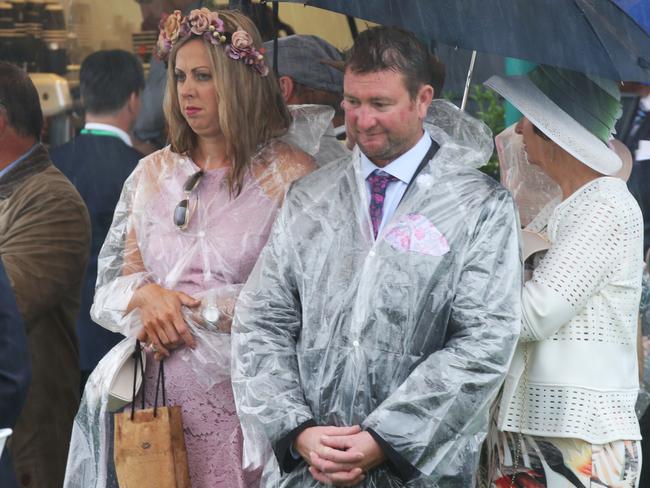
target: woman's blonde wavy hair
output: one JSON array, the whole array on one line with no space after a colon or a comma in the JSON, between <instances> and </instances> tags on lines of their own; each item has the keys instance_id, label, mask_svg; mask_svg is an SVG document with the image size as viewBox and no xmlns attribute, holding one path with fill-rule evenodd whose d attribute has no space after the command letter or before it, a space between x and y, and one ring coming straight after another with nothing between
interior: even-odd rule
<instances>
[{"instance_id":1,"label":"woman's blonde wavy hair","mask_svg":"<svg viewBox=\"0 0 650 488\"><path fill-rule=\"evenodd\" d=\"M228 184L231 195L235 196L240 193L245 175L251 164L251 157L271 139L285 134L291 123L292 119L281 94L278 83L272 71L264 77L243 62L229 58L223 45L214 45L198 36L189 36L178 41L170 53L167 71L167 87L164 100L164 110L169 132L169 141L174 152L181 154L194 150L197 144L197 137L184 118L179 102L176 82L174 74L177 54L181 46L193 39L201 39L207 45L211 64L210 68L217 96L219 123L226 142L227 157L233 162L228 175ZM227 32L234 32L240 27L252 36L255 46L259 50L262 43L260 34L251 20L243 14L234 10L217 11L224 23Z\"/></svg>"}]
</instances>

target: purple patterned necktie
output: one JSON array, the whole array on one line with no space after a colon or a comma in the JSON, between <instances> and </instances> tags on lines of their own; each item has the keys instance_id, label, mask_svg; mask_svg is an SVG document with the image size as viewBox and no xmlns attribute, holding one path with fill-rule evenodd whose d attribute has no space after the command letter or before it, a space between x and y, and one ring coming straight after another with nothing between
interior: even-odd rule
<instances>
[{"instance_id":1,"label":"purple patterned necktie","mask_svg":"<svg viewBox=\"0 0 650 488\"><path fill-rule=\"evenodd\" d=\"M371 195L369 207L369 211L373 228L375 240L377 236L379 227L381 223L383 214L383 206L387 187L390 182L399 181L396 177L379 170L374 170L367 178L371 188Z\"/></svg>"}]
</instances>

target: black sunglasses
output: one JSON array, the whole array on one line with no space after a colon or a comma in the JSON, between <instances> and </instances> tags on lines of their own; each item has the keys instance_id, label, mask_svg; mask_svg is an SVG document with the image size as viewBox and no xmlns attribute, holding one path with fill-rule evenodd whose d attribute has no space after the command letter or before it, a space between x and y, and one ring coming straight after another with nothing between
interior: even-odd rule
<instances>
[{"instance_id":1,"label":"black sunglasses","mask_svg":"<svg viewBox=\"0 0 650 488\"><path fill-rule=\"evenodd\" d=\"M183 186L183 190L185 195L185 198L179 202L174 211L173 218L174 223L180 230L185 230L189 224L194 209L190 210L190 198L191 194L197 187L204 173L201 169L193 174L188 178Z\"/></svg>"}]
</instances>

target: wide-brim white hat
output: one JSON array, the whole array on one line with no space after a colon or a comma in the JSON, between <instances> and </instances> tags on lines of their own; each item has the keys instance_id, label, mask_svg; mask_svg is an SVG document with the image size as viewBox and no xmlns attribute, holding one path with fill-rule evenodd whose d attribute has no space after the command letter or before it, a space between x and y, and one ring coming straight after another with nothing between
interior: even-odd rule
<instances>
[{"instance_id":1,"label":"wide-brim white hat","mask_svg":"<svg viewBox=\"0 0 650 488\"><path fill-rule=\"evenodd\" d=\"M622 163L620 158L606 143L613 131L613 123L620 115L620 94L616 85L605 80L592 81L584 75L557 68L542 66L537 68L537 73L533 73L533 78L542 70L544 77L562 77L560 85L552 87L557 103L546 94L528 75L503 77L494 75L483 83L497 92L512 104L533 124L549 138L585 165L604 175L613 175L621 169ZM576 115L588 121L600 131L600 138L577 120ZM589 90L584 90L584 82L593 83ZM578 75L583 86L573 82ZM565 103L571 110L566 110L558 104ZM589 96L595 91L599 92L593 97Z\"/></svg>"}]
</instances>

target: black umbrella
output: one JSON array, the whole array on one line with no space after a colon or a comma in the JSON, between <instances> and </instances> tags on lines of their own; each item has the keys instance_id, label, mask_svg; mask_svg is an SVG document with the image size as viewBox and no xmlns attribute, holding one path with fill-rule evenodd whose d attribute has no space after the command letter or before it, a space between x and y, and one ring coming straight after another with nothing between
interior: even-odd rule
<instances>
[{"instance_id":1,"label":"black umbrella","mask_svg":"<svg viewBox=\"0 0 650 488\"><path fill-rule=\"evenodd\" d=\"M523 59L575 70L615 80L650 82L650 36L613 0L352 0L282 0L314 6L382 24L401 26L423 37L463 48ZM641 0L637 8L650 11L650 0Z\"/></svg>"},{"instance_id":2,"label":"black umbrella","mask_svg":"<svg viewBox=\"0 0 650 488\"><path fill-rule=\"evenodd\" d=\"M646 0L615 0L613 1L629 14L646 32L650 33L650 3Z\"/></svg>"}]
</instances>

